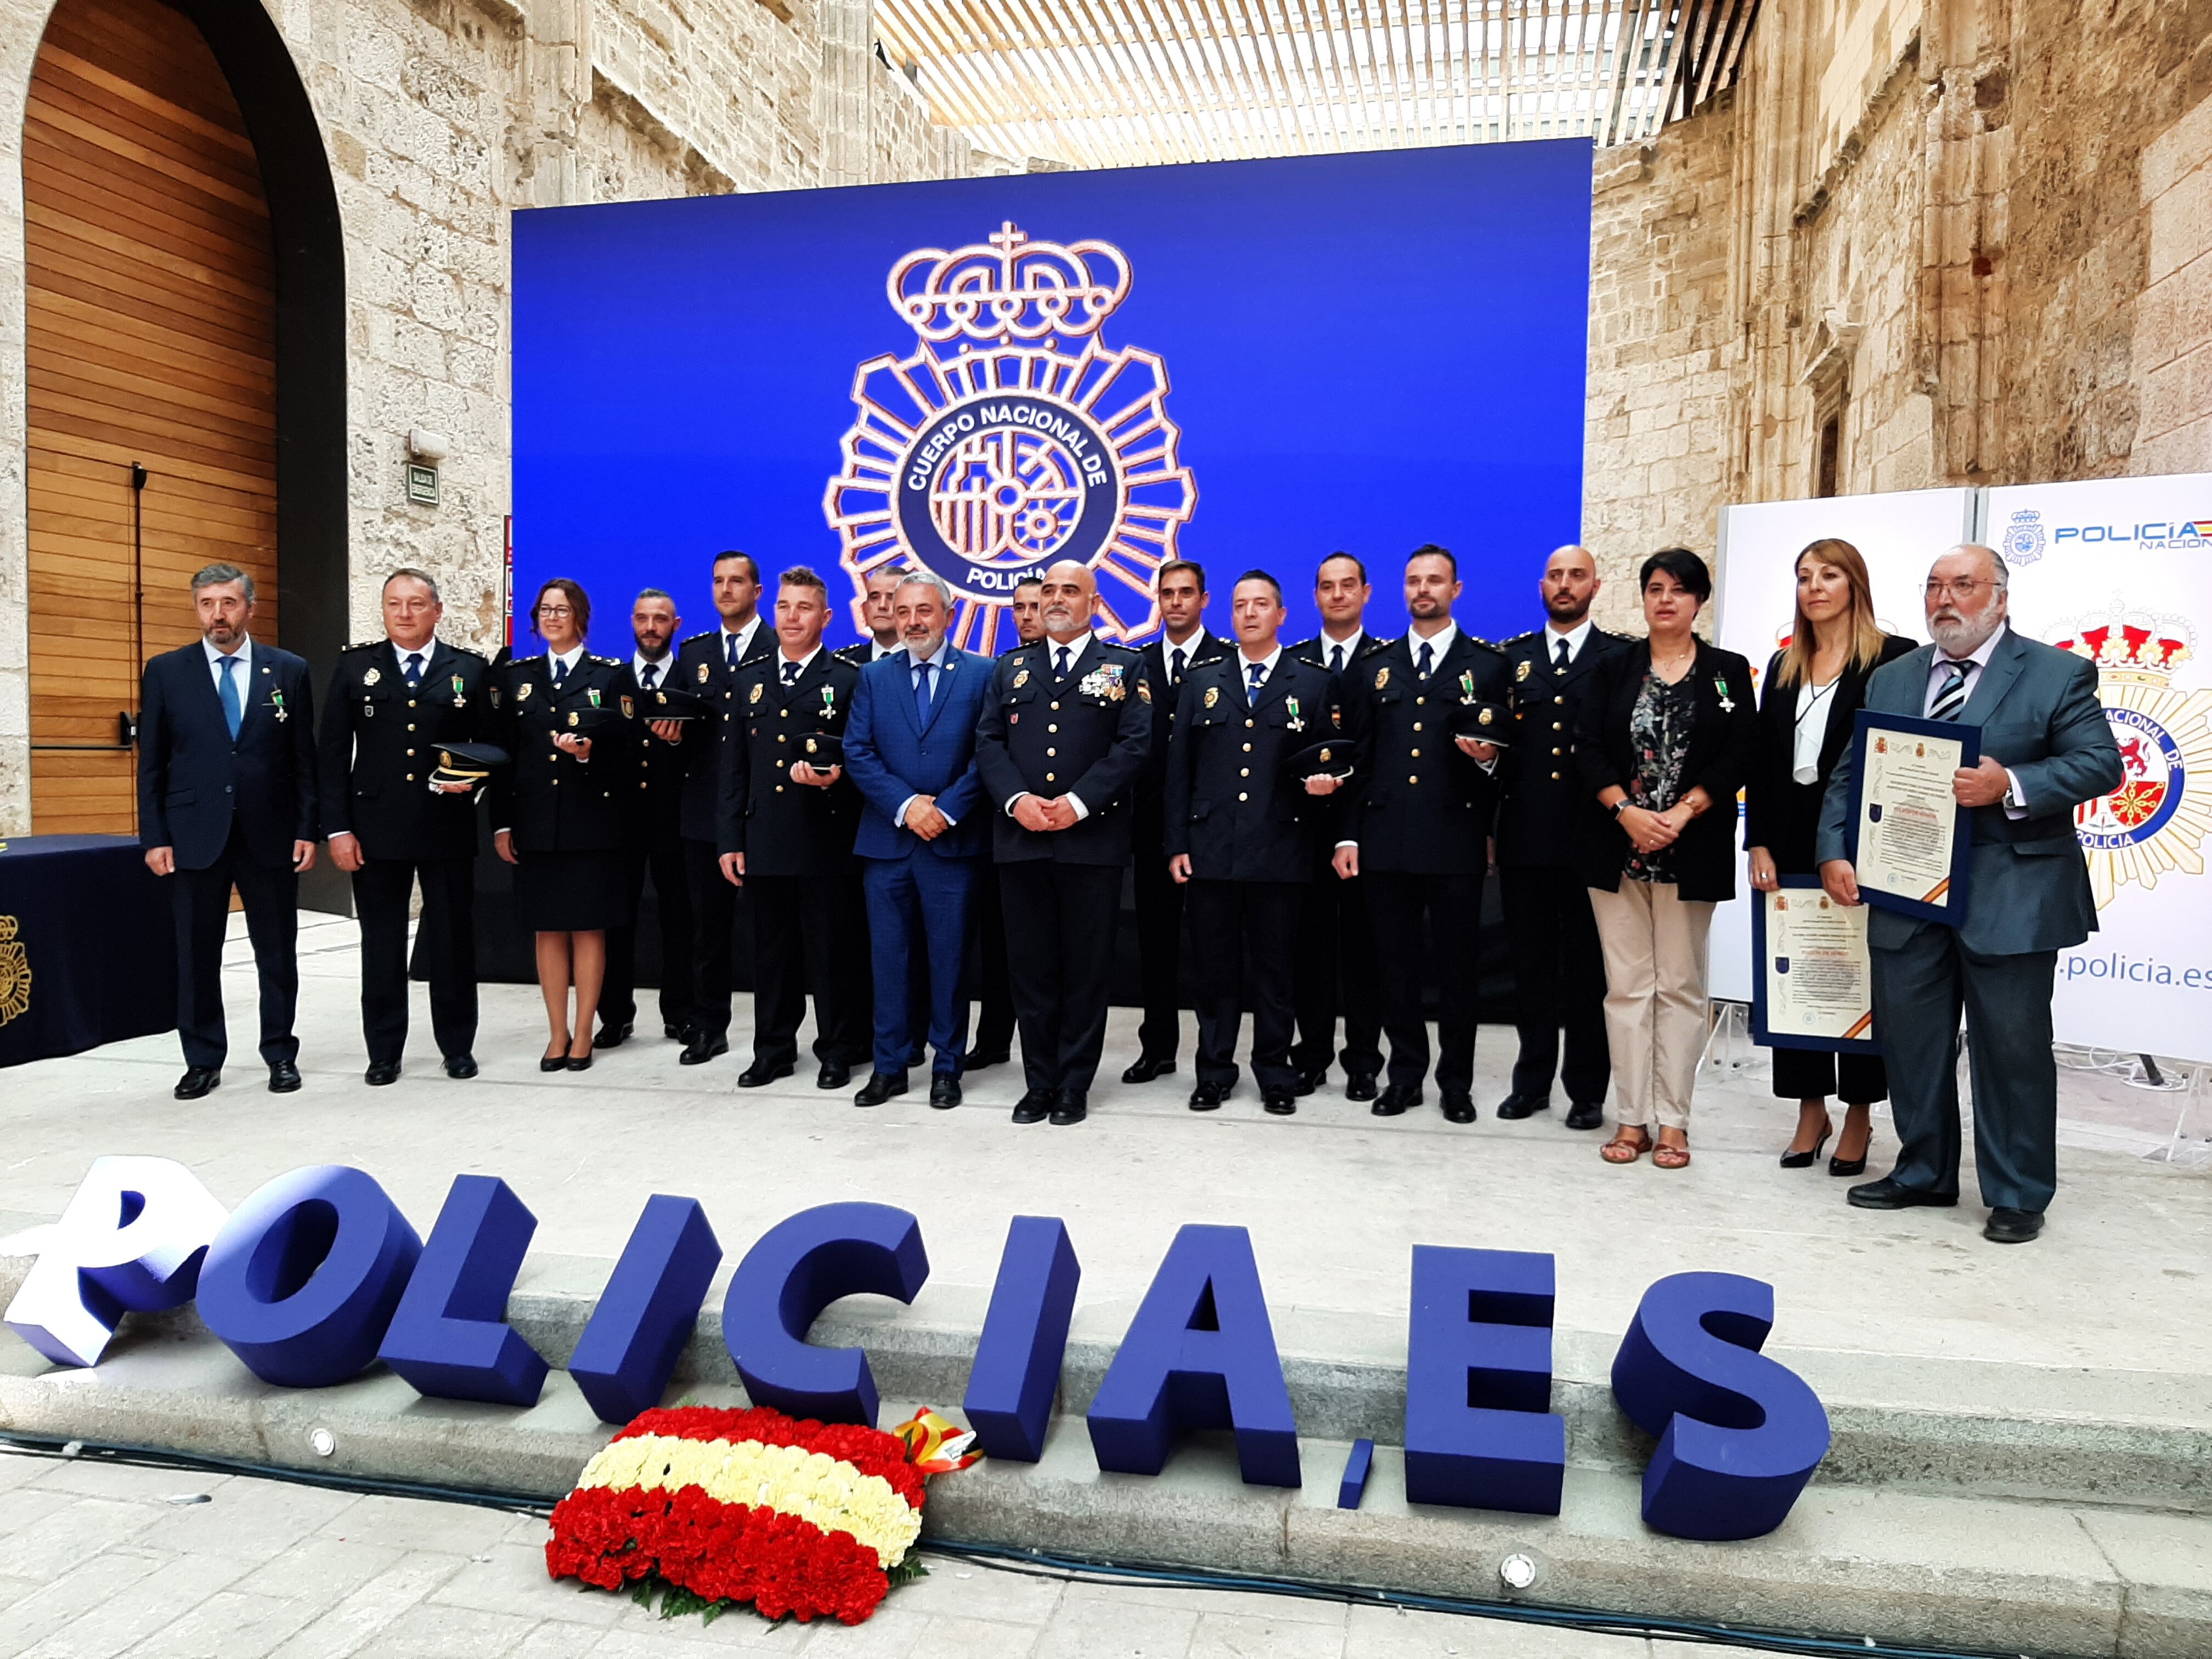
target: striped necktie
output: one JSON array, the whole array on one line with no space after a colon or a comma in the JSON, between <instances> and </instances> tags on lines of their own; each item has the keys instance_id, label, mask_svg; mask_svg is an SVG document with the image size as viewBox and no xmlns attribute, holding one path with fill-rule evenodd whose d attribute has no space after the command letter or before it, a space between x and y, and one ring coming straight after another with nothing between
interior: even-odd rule
<instances>
[{"instance_id":1,"label":"striped necktie","mask_svg":"<svg viewBox=\"0 0 2212 1659\"><path fill-rule=\"evenodd\" d=\"M1956 721L1967 699L1967 673L1970 664L1960 661L1948 661L1943 665L1949 672L1949 677L1940 689L1929 711L1928 718L1940 721Z\"/></svg>"}]
</instances>

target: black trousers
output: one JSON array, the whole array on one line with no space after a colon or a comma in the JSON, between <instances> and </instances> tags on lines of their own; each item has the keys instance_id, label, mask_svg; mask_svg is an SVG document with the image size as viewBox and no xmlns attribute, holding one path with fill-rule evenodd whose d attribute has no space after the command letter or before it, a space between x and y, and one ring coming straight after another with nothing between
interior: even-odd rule
<instances>
[{"instance_id":1,"label":"black trousers","mask_svg":"<svg viewBox=\"0 0 2212 1659\"><path fill-rule=\"evenodd\" d=\"M731 1020L732 990L732 933L743 890L722 877L714 844L686 837L683 842L684 875L690 894L693 924L693 1004L690 1024L695 1030L718 1039L726 1038Z\"/></svg>"},{"instance_id":2,"label":"black trousers","mask_svg":"<svg viewBox=\"0 0 2212 1659\"><path fill-rule=\"evenodd\" d=\"M754 1065L779 1066L796 1063L797 1034L811 989L817 1033L811 1051L819 1062L866 1065L872 1053L868 936L860 871L856 868L817 876L747 876L754 919Z\"/></svg>"},{"instance_id":3,"label":"black trousers","mask_svg":"<svg viewBox=\"0 0 2212 1659\"><path fill-rule=\"evenodd\" d=\"M1088 1094L1103 1053L1121 868L1035 860L999 865L1011 988L1021 1037L1025 1084L1031 1090Z\"/></svg>"},{"instance_id":4,"label":"black trousers","mask_svg":"<svg viewBox=\"0 0 2212 1659\"><path fill-rule=\"evenodd\" d=\"M260 1054L265 1063L296 1060L299 1045L293 1031L298 991L296 950L298 877L289 862L270 869L254 861L234 821L229 840L213 864L202 870L177 869L170 879L178 959L178 1027L187 1066L220 1067L227 1057L228 1042L221 979L230 896L234 884L243 904L259 984Z\"/></svg>"},{"instance_id":5,"label":"black trousers","mask_svg":"<svg viewBox=\"0 0 2212 1659\"><path fill-rule=\"evenodd\" d=\"M1772 1050L1772 1092L1777 1097L1800 1101L1835 1095L1849 1104L1862 1104L1887 1100L1889 1095L1886 1067L1882 1056L1779 1047Z\"/></svg>"},{"instance_id":6,"label":"black trousers","mask_svg":"<svg viewBox=\"0 0 2212 1659\"><path fill-rule=\"evenodd\" d=\"M1571 867L1515 865L1499 869L1500 896L1516 981L1518 1052L1510 1084L1515 1093L1542 1100L1549 1096L1556 1073L1571 1103L1603 1103L1610 1079L1609 1053L1602 1012L1607 979L1587 887Z\"/></svg>"},{"instance_id":7,"label":"black trousers","mask_svg":"<svg viewBox=\"0 0 2212 1659\"><path fill-rule=\"evenodd\" d=\"M1370 872L1363 876L1376 952L1384 1026L1390 1045L1387 1082L1395 1087L1419 1088L1429 1069L1430 1048L1422 1002L1423 964L1434 962L1439 987L1437 1083L1444 1092L1470 1092L1476 1031L1477 944L1483 885L1482 876Z\"/></svg>"},{"instance_id":8,"label":"black trousers","mask_svg":"<svg viewBox=\"0 0 2212 1659\"><path fill-rule=\"evenodd\" d=\"M1362 878L1343 880L1326 867L1304 886L1295 947L1292 990L1298 1040L1291 1050L1292 1063L1298 1071L1325 1071L1340 1055L1346 1075L1376 1074L1382 1070L1381 1007L1373 936ZM1344 1043L1340 1052L1334 1041L1340 1009L1344 1021Z\"/></svg>"},{"instance_id":9,"label":"black trousers","mask_svg":"<svg viewBox=\"0 0 2212 1659\"><path fill-rule=\"evenodd\" d=\"M1134 861L1134 896L1143 1012L1139 1035L1140 1054L1146 1059L1174 1060L1180 1041L1180 968L1185 890L1168 875L1166 857L1139 832Z\"/></svg>"},{"instance_id":10,"label":"black trousers","mask_svg":"<svg viewBox=\"0 0 2212 1659\"><path fill-rule=\"evenodd\" d=\"M694 1016L694 930L693 903L684 840L673 833L655 836L645 845L624 850L623 856L630 913L635 916L648 872L655 890L661 945L658 1003L664 1026L686 1029ZM636 928L635 925L608 930L606 969L599 1007L602 1025L633 1024L636 1016Z\"/></svg>"},{"instance_id":11,"label":"black trousers","mask_svg":"<svg viewBox=\"0 0 2212 1659\"><path fill-rule=\"evenodd\" d=\"M1250 1011L1253 1022L1251 1072L1262 1091L1291 1091L1297 1080L1291 1057L1294 998L1285 960L1295 945L1309 884L1193 880L1186 890L1188 911L1194 933L1207 942L1199 955L1196 994L1199 1033L1196 1074L1200 1082L1233 1086L1238 1074L1235 1056L1243 1012Z\"/></svg>"},{"instance_id":12,"label":"black trousers","mask_svg":"<svg viewBox=\"0 0 2212 1659\"><path fill-rule=\"evenodd\" d=\"M974 902L979 917L977 1021L969 1054L999 1054L1011 1050L1016 1023L1010 982L1003 907L995 864L980 860Z\"/></svg>"},{"instance_id":13,"label":"black trousers","mask_svg":"<svg viewBox=\"0 0 2212 1659\"><path fill-rule=\"evenodd\" d=\"M474 860L471 857L416 860L368 858L351 878L361 931L362 1022L369 1061L398 1063L403 1057L409 1027L408 925L410 891L419 877L422 893L420 933L421 953L427 967L433 1035L441 1056L470 1054L477 1029L478 1010L473 909Z\"/></svg>"}]
</instances>

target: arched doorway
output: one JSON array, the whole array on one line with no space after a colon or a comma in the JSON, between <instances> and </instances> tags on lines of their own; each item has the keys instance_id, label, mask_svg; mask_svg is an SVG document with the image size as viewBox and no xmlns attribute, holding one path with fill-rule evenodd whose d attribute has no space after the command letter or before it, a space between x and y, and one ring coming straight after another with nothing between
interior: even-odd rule
<instances>
[{"instance_id":1,"label":"arched doorway","mask_svg":"<svg viewBox=\"0 0 2212 1659\"><path fill-rule=\"evenodd\" d=\"M342 258L334 196L313 113L283 45L260 5L196 0L59 0L35 60L24 125L29 631L33 832L133 830L135 763L127 739L143 659L195 637L185 583L199 566L222 560L252 572L261 593L255 633L325 665L343 639L345 580Z\"/></svg>"}]
</instances>

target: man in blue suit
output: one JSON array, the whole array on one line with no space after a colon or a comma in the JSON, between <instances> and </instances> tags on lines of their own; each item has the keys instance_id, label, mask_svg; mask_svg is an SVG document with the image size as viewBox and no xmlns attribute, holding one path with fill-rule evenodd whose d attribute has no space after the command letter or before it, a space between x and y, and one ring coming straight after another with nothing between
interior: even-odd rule
<instances>
[{"instance_id":1,"label":"man in blue suit","mask_svg":"<svg viewBox=\"0 0 2212 1659\"><path fill-rule=\"evenodd\" d=\"M2097 926L2094 899L2073 823L2075 808L2118 787L2124 766L2098 696L2095 665L2075 654L2023 638L2008 628L2008 572L1991 549L1967 544L1936 561L1924 594L1931 644L1879 668L1867 683L1867 709L1978 726L1980 762L1954 775L1954 799L1968 815L1972 842L1966 913L1956 927L1877 908L1869 919L1875 1027L1887 1063L1900 1154L1889 1176L1850 1189L1852 1205L1874 1210L1957 1204L1961 1146L1954 1044L1962 1007L1970 1039L1977 1170L1991 1242L2025 1243L2038 1236L2056 1185L2056 1079L2051 1010L2057 952L2081 943ZM1856 904L1860 896L1846 846L1856 753L1848 748L1831 779L1818 843L1824 887L1840 903Z\"/></svg>"},{"instance_id":2,"label":"man in blue suit","mask_svg":"<svg viewBox=\"0 0 2212 1659\"><path fill-rule=\"evenodd\" d=\"M896 613L903 650L878 659L862 670L843 741L847 769L866 802L854 849L861 862L872 945L873 995L873 1074L855 1096L855 1104L871 1108L908 1090L909 963L926 955L930 1009L929 1040L935 1051L930 1103L947 1108L959 1104L968 1012L960 985L970 897L987 832L975 757L976 731L990 681L993 659L960 650L946 640L952 604L950 588L933 574L908 573L896 592Z\"/></svg>"},{"instance_id":3,"label":"man in blue suit","mask_svg":"<svg viewBox=\"0 0 2212 1659\"><path fill-rule=\"evenodd\" d=\"M234 884L242 901L260 986L261 1056L269 1067L271 1092L289 1092L301 1086L293 1024L297 996L297 875L313 866L319 832L313 708L307 667L303 659L250 638L255 587L250 574L220 562L201 569L191 582L203 638L149 660L143 675L138 749L139 835L149 869L171 882L179 960L177 1023L188 1068L173 1091L178 1099L198 1099L219 1085L228 1042L220 981L231 890Z\"/></svg>"}]
</instances>

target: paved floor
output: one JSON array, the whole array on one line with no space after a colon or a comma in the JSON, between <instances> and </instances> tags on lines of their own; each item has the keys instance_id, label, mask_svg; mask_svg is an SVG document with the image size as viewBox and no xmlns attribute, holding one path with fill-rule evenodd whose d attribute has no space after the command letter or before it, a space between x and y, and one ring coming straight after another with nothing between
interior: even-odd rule
<instances>
[{"instance_id":1,"label":"paved floor","mask_svg":"<svg viewBox=\"0 0 2212 1659\"><path fill-rule=\"evenodd\" d=\"M1510 1124L1488 1114L1505 1090L1512 1033L1486 1027L1477 1045L1479 1123L1453 1127L1431 1105L1396 1120L1376 1119L1332 1083L1287 1120L1265 1117L1249 1084L1218 1114L1188 1112L1188 1068L1144 1089L1117 1082L1134 1048L1132 1011L1115 1011L1091 1122L1073 1129L1012 1125L1017 1067L975 1073L963 1109L934 1112L915 1094L869 1112L812 1086L812 1068L762 1091L735 1089L747 1045L744 999L733 1054L703 1067L682 1067L660 1033L606 1054L590 1073L540 1075L544 1014L534 987L486 987L477 1080L455 1084L437 1071L419 988L409 1072L389 1089L363 1085L352 923L321 918L303 933L302 1092L272 1097L252 1054L251 972L240 939L227 980L235 1059L222 1090L189 1106L168 1097L179 1066L173 1037L154 1037L12 1071L0 1093L0 1209L25 1222L56 1215L96 1152L161 1152L184 1160L226 1204L299 1164L351 1162L374 1173L425 1232L456 1172L503 1175L540 1218L534 1249L611 1258L653 1191L698 1196L732 1258L771 1223L815 1202L862 1198L902 1204L921 1217L935 1286L988 1286L1012 1213L1063 1216L1082 1260L1084 1303L1139 1297L1178 1224L1202 1220L1249 1224L1272 1304L1403 1316L1413 1243L1484 1245L1557 1252L1561 1328L1617 1334L1654 1277L1689 1267L1748 1272L1776 1284L1781 1346L2212 1374L2212 1327L2202 1316L2212 1261L2212 1175L2160 1160L2177 1102L2088 1073L2063 1072L2062 1187L2045 1239L2024 1249L1985 1244L1972 1194L1959 1209L1882 1215L1850 1210L1826 1169L1778 1170L1795 1109L1771 1097L1764 1060L1704 1073L1686 1171L1603 1165L1594 1134L1566 1132L1557 1112ZM2212 1135L2212 1104L2198 1102L2188 1136ZM1879 1172L1895 1143L1881 1120L1872 1166Z\"/></svg>"},{"instance_id":2,"label":"paved floor","mask_svg":"<svg viewBox=\"0 0 2212 1659\"><path fill-rule=\"evenodd\" d=\"M465 1505L342 1492L257 1479L52 1460L0 1451L0 1659L678 1659L744 1649L834 1659L1105 1659L1109 1658L1389 1659L1480 1654L1492 1659L1727 1659L1750 1650L1583 1633L1504 1621L1241 1592L1066 1582L924 1553L931 1576L894 1592L865 1626L771 1626L749 1613L664 1621L624 1598L552 1583L544 1571L542 1519Z\"/></svg>"}]
</instances>

